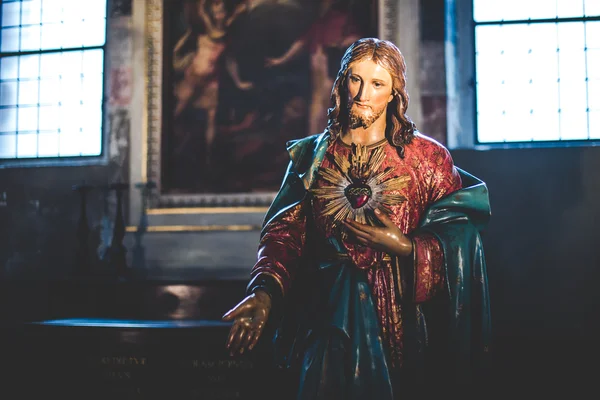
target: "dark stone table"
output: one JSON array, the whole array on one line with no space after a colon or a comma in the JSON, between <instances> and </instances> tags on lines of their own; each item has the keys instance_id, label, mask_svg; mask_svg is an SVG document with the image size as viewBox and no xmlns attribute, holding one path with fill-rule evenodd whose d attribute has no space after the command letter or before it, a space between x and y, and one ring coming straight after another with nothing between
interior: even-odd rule
<instances>
[{"instance_id":1,"label":"dark stone table","mask_svg":"<svg viewBox=\"0 0 600 400\"><path fill-rule=\"evenodd\" d=\"M208 400L251 399L286 399L285 389L289 387L287 374L273 367L269 340L264 338L251 353L231 357L225 347L230 324L220 320L221 315L240 300L244 285L236 283L226 284L179 284L71 285L64 283L44 284L35 290L25 284L11 286L2 293L3 318L0 322L0 362L1 372L0 399L18 399L67 398L86 399L204 399Z\"/></svg>"},{"instance_id":2,"label":"dark stone table","mask_svg":"<svg viewBox=\"0 0 600 400\"><path fill-rule=\"evenodd\" d=\"M156 398L171 399L231 399L282 398L274 395L276 386L282 382L281 373L272 367L264 343L248 354L232 357L224 348L230 324L218 321L198 320L169 321L165 320L62 319L28 323L3 328L5 348L2 357L3 369L7 384L0 391L11 395L3 398L43 398L51 396L85 399L95 398L116 399Z\"/></svg>"}]
</instances>

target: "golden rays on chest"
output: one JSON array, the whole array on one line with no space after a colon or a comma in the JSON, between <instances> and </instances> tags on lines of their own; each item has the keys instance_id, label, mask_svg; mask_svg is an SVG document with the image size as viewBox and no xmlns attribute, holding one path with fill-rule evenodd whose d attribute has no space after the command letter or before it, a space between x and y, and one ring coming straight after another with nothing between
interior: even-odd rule
<instances>
[{"instance_id":1,"label":"golden rays on chest","mask_svg":"<svg viewBox=\"0 0 600 400\"><path fill-rule=\"evenodd\" d=\"M324 200L325 205L322 211L325 216L333 218L333 226L346 219L352 219L360 223L375 225L377 221L373 211L377 208L390 208L397 205L406 200L399 192L405 188L410 180L409 175L394 176L395 169L391 167L382 168L386 155L384 146L378 146L373 149L359 144L353 144L349 156L342 155L338 152L334 154L332 167L319 167L319 175L328 185L312 189L311 193L317 198Z\"/></svg>"}]
</instances>

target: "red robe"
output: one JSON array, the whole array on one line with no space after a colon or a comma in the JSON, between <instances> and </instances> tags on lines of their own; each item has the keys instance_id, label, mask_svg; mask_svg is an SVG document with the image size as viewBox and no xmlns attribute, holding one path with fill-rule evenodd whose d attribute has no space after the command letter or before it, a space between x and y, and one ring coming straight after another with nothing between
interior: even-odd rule
<instances>
[{"instance_id":1,"label":"red robe","mask_svg":"<svg viewBox=\"0 0 600 400\"><path fill-rule=\"evenodd\" d=\"M402 264L413 263L414 273L413 301L417 303L425 302L444 289L443 254L438 240L430 234L411 235L428 206L445 196L461 188L461 181L448 150L434 140L417 133L411 143L405 146L405 157L401 159L395 148L385 140L370 146L370 151L379 146L384 146L385 159L379 170L390 167L394 169L392 177L409 176L408 184L398 192L407 200L391 206L389 216L402 232L412 238L414 247L412 259L398 259L380 251L355 244L351 237L343 236L342 243L357 268L367 269L368 278L381 329L381 338L389 350L391 366L401 366L403 359L403 327L401 303L393 276L395 268L402 268ZM283 296L293 284L294 273L303 266L296 263L303 251L306 235L306 215L313 215L316 229L321 236L327 238L337 235L332 225L332 216L322 213L327 200L314 196L285 211L282 216L267 225L258 249L258 260L252 270L252 276L267 274L279 282ZM330 145L321 165L322 168L335 168L331 155L336 154L348 157L352 149L338 139ZM331 182L318 175L313 186L319 188L331 186ZM311 214L307 213L307 207L312 207Z\"/></svg>"}]
</instances>

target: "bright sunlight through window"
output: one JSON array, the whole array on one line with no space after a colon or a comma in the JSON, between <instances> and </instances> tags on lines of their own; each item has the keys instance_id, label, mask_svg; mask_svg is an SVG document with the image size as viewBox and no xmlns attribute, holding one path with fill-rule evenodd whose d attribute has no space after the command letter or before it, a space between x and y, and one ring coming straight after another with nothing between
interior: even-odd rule
<instances>
[{"instance_id":1,"label":"bright sunlight through window","mask_svg":"<svg viewBox=\"0 0 600 400\"><path fill-rule=\"evenodd\" d=\"M564 141L600 139L600 0L474 0L477 131L478 143L544 141Z\"/></svg>"},{"instance_id":2,"label":"bright sunlight through window","mask_svg":"<svg viewBox=\"0 0 600 400\"><path fill-rule=\"evenodd\" d=\"M27 159L96 156L102 153L102 112L104 49L106 34L106 0L32 0L10 1L3 0L1 8L0 63L0 159Z\"/></svg>"}]
</instances>

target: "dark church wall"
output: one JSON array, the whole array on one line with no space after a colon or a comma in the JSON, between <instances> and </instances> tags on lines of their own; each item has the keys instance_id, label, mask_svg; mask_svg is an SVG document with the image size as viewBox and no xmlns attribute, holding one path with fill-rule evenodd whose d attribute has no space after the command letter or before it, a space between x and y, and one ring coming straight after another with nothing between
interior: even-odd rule
<instances>
[{"instance_id":1,"label":"dark church wall","mask_svg":"<svg viewBox=\"0 0 600 400\"><path fill-rule=\"evenodd\" d=\"M72 186L83 182L96 187L106 186L119 172L118 166L66 167L35 169L28 168L5 170L0 170L1 189L6 193L6 203L0 207L0 217L4 221L0 230L1 234L0 259L2 263L2 278L7 279L51 279L65 277L75 272L75 263L77 244L77 227L79 220L80 201L78 193L72 190ZM101 224L105 195L103 189L92 190L88 196L88 217L91 223L92 233L89 244L90 249L97 249L100 245L102 230Z\"/></svg>"},{"instance_id":2,"label":"dark church wall","mask_svg":"<svg viewBox=\"0 0 600 400\"><path fill-rule=\"evenodd\" d=\"M591 373L582 363L595 360L600 354L600 293L596 287L600 278L600 253L598 249L598 228L600 196L600 147L566 147L564 148L500 149L487 151L457 150L452 152L456 164L484 180L489 188L492 210L492 217L483 237L488 267L496 359L499 370L515 379L525 381L538 379L541 383L558 379L568 379L574 383L578 375Z\"/></svg>"}]
</instances>

